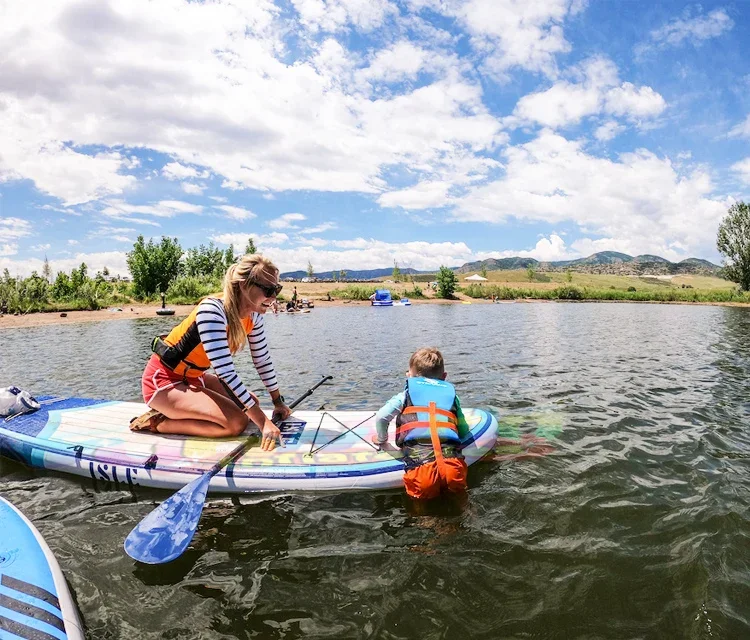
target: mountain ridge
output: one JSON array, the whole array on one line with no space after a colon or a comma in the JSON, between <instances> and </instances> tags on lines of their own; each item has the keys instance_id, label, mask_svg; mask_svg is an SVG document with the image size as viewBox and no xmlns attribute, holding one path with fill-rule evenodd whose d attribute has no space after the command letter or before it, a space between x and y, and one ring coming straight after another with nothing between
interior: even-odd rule
<instances>
[{"instance_id":1,"label":"mountain ridge","mask_svg":"<svg viewBox=\"0 0 750 640\"><path fill-rule=\"evenodd\" d=\"M493 258L465 263L458 267L450 267L455 273L480 272L484 266L488 271L526 269L530 267L540 271L564 271L568 269L578 272L623 275L641 275L645 273L657 275L675 275L682 274L705 275L718 275L721 270L720 266L700 258L690 258L674 263L662 257L648 254L635 256L613 251L604 251L582 258L565 261L539 261L533 258L515 257L497 259ZM392 275L393 267L377 269L345 269L347 280L366 280ZM280 273L280 279L290 278L299 279L307 276L307 272L303 270ZM410 268L400 269L402 275L436 273L432 270L422 271ZM314 277L321 279L333 279L333 274L341 271L314 272Z\"/></svg>"}]
</instances>

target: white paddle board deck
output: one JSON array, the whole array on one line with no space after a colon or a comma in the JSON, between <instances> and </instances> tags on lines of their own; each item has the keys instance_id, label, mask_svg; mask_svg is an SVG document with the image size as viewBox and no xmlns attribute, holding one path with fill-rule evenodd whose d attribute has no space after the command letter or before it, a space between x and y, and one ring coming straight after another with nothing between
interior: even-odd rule
<instances>
[{"instance_id":1,"label":"white paddle board deck","mask_svg":"<svg viewBox=\"0 0 750 640\"><path fill-rule=\"evenodd\" d=\"M182 487L207 470L257 430L253 426L240 438L213 439L129 431L129 422L148 408L140 403L69 398L46 400L39 411L0 423L0 452L32 466L89 477L96 482L110 483L123 488L139 486L175 489ZM285 446L271 452L261 451L259 442L211 479L210 491L229 493L299 489L304 490L370 489L391 488L401 486L404 469L400 451L393 447L381 452L370 442L375 430L375 411L297 411L280 426ZM493 449L497 435L497 421L491 414L479 409L464 409L471 431L464 443L463 453L469 465Z\"/></svg>"},{"instance_id":2,"label":"white paddle board deck","mask_svg":"<svg viewBox=\"0 0 750 640\"><path fill-rule=\"evenodd\" d=\"M78 613L64 577L55 558L39 532L21 512L0 496L0 639L83 640L84 635Z\"/></svg>"}]
</instances>

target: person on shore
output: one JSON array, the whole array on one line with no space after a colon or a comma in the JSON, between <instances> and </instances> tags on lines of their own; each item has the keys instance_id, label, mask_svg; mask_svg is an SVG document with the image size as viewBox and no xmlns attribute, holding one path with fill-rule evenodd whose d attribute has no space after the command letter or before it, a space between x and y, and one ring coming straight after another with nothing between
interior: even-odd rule
<instances>
[{"instance_id":1,"label":"person on shore","mask_svg":"<svg viewBox=\"0 0 750 640\"><path fill-rule=\"evenodd\" d=\"M245 255L227 270L224 280L223 294L208 297L201 301L185 320L164 337L156 337L152 344L152 355L142 375L142 389L144 400L151 410L131 422L131 430L208 437L239 436L252 421L262 432L261 448L265 450L272 450L281 434L278 428L261 410L257 397L248 391L235 369L233 357L248 341L254 366L274 402L273 418L282 420L291 413L281 394L265 337L263 314L270 308L283 287L278 282L278 270L271 261L259 254Z\"/></svg>"},{"instance_id":2,"label":"person on shore","mask_svg":"<svg viewBox=\"0 0 750 640\"><path fill-rule=\"evenodd\" d=\"M295 309L297 308L297 304L298 296L296 285L293 289L293 294L291 299L292 305Z\"/></svg>"},{"instance_id":3,"label":"person on shore","mask_svg":"<svg viewBox=\"0 0 750 640\"><path fill-rule=\"evenodd\" d=\"M470 432L453 385L447 382L443 356L437 348L421 348L411 356L404 391L392 397L376 414L376 432L371 441L381 447L388 441L388 425L396 418L395 444L402 449L405 466L404 483L408 495L414 498L427 499L437 497L444 490L453 493L463 493L467 488L467 465L461 452L461 442Z\"/></svg>"}]
</instances>

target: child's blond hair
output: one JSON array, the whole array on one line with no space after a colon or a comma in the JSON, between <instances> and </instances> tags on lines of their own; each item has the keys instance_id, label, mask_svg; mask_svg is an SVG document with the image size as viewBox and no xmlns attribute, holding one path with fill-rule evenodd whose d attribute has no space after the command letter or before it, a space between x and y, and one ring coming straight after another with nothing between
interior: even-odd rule
<instances>
[{"instance_id":1,"label":"child's blond hair","mask_svg":"<svg viewBox=\"0 0 750 640\"><path fill-rule=\"evenodd\" d=\"M443 356L437 348L431 347L426 347L418 350L412 354L409 363L409 367L410 371L419 376L427 378L442 379L445 372Z\"/></svg>"}]
</instances>

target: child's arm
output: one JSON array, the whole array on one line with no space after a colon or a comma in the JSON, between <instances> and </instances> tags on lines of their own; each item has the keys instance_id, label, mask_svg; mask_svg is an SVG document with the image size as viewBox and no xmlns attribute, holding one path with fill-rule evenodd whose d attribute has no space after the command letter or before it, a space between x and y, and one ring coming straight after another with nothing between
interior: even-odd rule
<instances>
[{"instance_id":1,"label":"child's arm","mask_svg":"<svg viewBox=\"0 0 750 640\"><path fill-rule=\"evenodd\" d=\"M373 442L381 445L386 443L388 439L388 428L390 423L403 409L405 402L405 393L402 392L393 396L376 414L376 425L377 433L373 438Z\"/></svg>"},{"instance_id":2,"label":"child's arm","mask_svg":"<svg viewBox=\"0 0 750 640\"><path fill-rule=\"evenodd\" d=\"M470 428L461 407L460 402L458 396L456 396L455 401L456 407L457 425L457 429L459 437L463 440L470 432Z\"/></svg>"}]
</instances>

